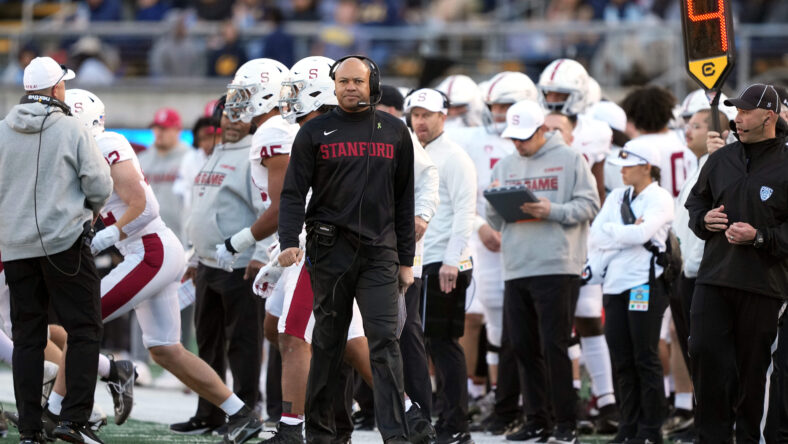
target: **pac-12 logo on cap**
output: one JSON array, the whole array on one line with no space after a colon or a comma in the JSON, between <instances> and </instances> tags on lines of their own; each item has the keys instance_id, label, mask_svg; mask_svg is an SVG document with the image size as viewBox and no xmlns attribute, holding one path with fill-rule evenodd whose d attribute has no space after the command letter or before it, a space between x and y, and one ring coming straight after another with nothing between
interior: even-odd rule
<instances>
[{"instance_id":1,"label":"pac-12 logo on cap","mask_svg":"<svg viewBox=\"0 0 788 444\"><path fill-rule=\"evenodd\" d=\"M769 199L773 193L773 189L769 187L765 186L762 186L760 190L760 197L762 201L765 201Z\"/></svg>"}]
</instances>

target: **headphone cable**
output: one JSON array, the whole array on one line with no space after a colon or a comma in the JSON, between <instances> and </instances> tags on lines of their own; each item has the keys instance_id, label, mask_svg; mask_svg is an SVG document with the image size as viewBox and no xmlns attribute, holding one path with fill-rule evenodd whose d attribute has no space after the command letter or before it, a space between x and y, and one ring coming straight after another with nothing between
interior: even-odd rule
<instances>
[{"instance_id":1,"label":"headphone cable","mask_svg":"<svg viewBox=\"0 0 788 444\"><path fill-rule=\"evenodd\" d=\"M79 253L77 268L73 273L68 273L59 268L51 259L44 245L42 236L37 216L37 182L39 174L41 149L43 132L45 123L48 118L54 111L49 111L49 105L47 108L47 113L42 121L39 133L39 139L36 163L36 170L34 182L34 219L40 244L45 256L52 267L62 274L68 277L74 277L78 275L81 267L82 255L81 250ZM81 236L79 237L84 237L84 232Z\"/></svg>"}]
</instances>

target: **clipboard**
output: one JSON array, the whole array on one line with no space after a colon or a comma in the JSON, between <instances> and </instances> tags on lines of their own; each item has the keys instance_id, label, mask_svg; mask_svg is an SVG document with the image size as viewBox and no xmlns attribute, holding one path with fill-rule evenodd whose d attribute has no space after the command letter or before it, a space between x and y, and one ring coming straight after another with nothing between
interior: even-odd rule
<instances>
[{"instance_id":1,"label":"clipboard","mask_svg":"<svg viewBox=\"0 0 788 444\"><path fill-rule=\"evenodd\" d=\"M522 185L498 187L488 189L483 192L485 198L505 221L509 223L513 223L528 220L537 219L530 214L525 213L519 208L523 203L530 202L538 202L538 198L534 194L527 186Z\"/></svg>"}]
</instances>

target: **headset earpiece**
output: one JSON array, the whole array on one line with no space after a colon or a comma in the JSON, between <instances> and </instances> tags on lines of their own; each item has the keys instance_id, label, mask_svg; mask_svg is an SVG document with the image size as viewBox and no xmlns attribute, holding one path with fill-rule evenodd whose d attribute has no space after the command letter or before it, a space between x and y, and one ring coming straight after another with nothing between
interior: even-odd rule
<instances>
[{"instance_id":1,"label":"headset earpiece","mask_svg":"<svg viewBox=\"0 0 788 444\"><path fill-rule=\"evenodd\" d=\"M443 98L443 107L447 110L449 109L450 105L450 101L448 96L442 91L435 89L438 93L440 93Z\"/></svg>"},{"instance_id":2,"label":"headset earpiece","mask_svg":"<svg viewBox=\"0 0 788 444\"><path fill-rule=\"evenodd\" d=\"M226 95L222 95L217 101L214 107L211 117L210 121L211 125L217 128L221 127L221 120L225 107L226 99Z\"/></svg>"},{"instance_id":3,"label":"headset earpiece","mask_svg":"<svg viewBox=\"0 0 788 444\"><path fill-rule=\"evenodd\" d=\"M381 77L379 67L371 58L361 55L349 55L336 60L331 67L329 73L329 77L335 81L336 71L343 61L353 58L358 59L366 63L370 71L369 77L370 99L370 103L359 103L360 106L376 106L382 99Z\"/></svg>"}]
</instances>

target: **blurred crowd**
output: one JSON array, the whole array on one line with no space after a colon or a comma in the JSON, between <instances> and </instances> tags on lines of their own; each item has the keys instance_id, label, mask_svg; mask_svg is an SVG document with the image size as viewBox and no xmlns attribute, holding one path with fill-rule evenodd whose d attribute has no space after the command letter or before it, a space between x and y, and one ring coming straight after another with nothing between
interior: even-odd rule
<instances>
[{"instance_id":1,"label":"blurred crowd","mask_svg":"<svg viewBox=\"0 0 788 444\"><path fill-rule=\"evenodd\" d=\"M446 23L500 21L511 23L527 20L560 24L589 22L649 24L679 20L679 2L664 0L436 0L231 0L218 2L209 0L85 0L62 5L60 12L40 19L86 31L34 43L22 38L8 56L8 61L0 79L4 84L20 84L22 70L28 61L37 55L47 55L78 69L80 82L89 85L107 85L120 78L137 77L230 77L245 61L260 57L275 59L289 66L298 58L308 55L322 55L334 58L342 54L364 52L401 76L417 75L411 55L424 53L416 41L384 41L369 34L366 29L394 26L420 26L420 31L441 29ZM644 35L634 39L607 39L595 34L566 35L514 34L505 41L506 52L530 74L535 75L556 57L571 57L585 62L598 77L610 79L609 84L642 84L664 73L670 47L662 37ZM736 23L788 23L788 3L777 0L732 0ZM162 22L167 32L149 37L121 35L111 37L91 35L90 24ZM753 44L754 55L780 59L784 40L770 39ZM318 30L312 37L299 41L291 35L293 27L306 26ZM194 32L197 25L220 22L214 33ZM260 37L247 36L249 30L258 30L263 24L271 31ZM9 7L0 18L16 20ZM763 72L775 63L758 64ZM643 48L654 57L643 57ZM623 52L627 57L615 57Z\"/></svg>"}]
</instances>

